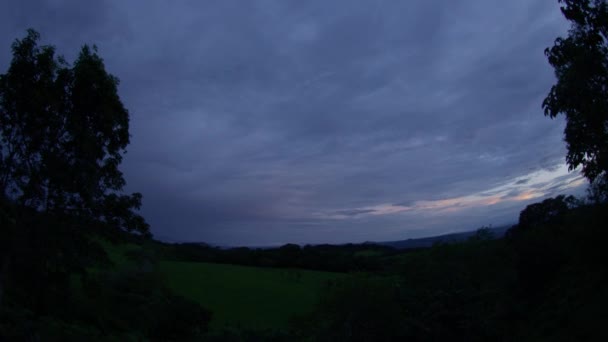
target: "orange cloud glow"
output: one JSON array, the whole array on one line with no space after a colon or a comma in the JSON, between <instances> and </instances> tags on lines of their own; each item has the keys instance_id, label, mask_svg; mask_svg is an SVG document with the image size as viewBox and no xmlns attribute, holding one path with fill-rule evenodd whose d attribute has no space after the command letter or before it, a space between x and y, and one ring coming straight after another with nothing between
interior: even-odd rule
<instances>
[{"instance_id":1,"label":"orange cloud glow","mask_svg":"<svg viewBox=\"0 0 608 342\"><path fill-rule=\"evenodd\" d=\"M371 206L338 210L327 213L322 213L315 216L332 219L342 219L371 216L393 215L408 212L422 212L426 211L443 212L457 212L471 208L478 207L492 206L500 203L526 201L542 197L556 191L562 191L582 186L587 182L581 175L574 174L569 178L564 179L569 173L566 166L563 167L553 171L542 170L517 178L498 186L469 195L435 200L423 200L417 201L410 205L403 205L387 203ZM526 182L520 182L523 178Z\"/></svg>"}]
</instances>

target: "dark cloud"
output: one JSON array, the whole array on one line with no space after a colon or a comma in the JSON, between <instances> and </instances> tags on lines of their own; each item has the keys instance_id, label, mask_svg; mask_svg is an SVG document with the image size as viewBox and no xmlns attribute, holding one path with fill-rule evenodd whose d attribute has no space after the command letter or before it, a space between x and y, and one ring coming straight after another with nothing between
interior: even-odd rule
<instances>
[{"instance_id":1,"label":"dark cloud","mask_svg":"<svg viewBox=\"0 0 608 342\"><path fill-rule=\"evenodd\" d=\"M350 210L338 210L334 212L336 215L353 216L357 216L359 215L372 213L376 212L376 210L370 209L352 209Z\"/></svg>"},{"instance_id":2,"label":"dark cloud","mask_svg":"<svg viewBox=\"0 0 608 342\"><path fill-rule=\"evenodd\" d=\"M129 190L144 193L144 212L158 236L232 244L263 244L287 242L333 242L398 239L455 231L514 219L527 202L557 191L570 191L578 174L564 175L563 121L544 118L540 105L554 79L542 51L568 29L555 2L469 0L457 2L445 0L409 1L238 1L169 3L158 0L142 2L109 1L92 3L75 1L22 1L10 3L0 15L0 67L5 68L10 58L9 44L32 26L70 60L83 42L97 44L109 70L121 79L120 93L132 116L132 143L123 165Z\"/></svg>"}]
</instances>

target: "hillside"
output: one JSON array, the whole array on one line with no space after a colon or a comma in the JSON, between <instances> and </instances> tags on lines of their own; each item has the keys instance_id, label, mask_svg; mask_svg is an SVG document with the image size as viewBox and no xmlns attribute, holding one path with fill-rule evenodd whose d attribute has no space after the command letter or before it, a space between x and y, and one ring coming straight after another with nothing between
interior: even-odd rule
<instances>
[{"instance_id":1,"label":"hillside","mask_svg":"<svg viewBox=\"0 0 608 342\"><path fill-rule=\"evenodd\" d=\"M422 248L431 247L435 244L440 243L453 243L465 241L475 235L478 231L468 231L464 232L454 233L428 237L393 241L370 242L377 245L387 246L398 249L403 249ZM506 232L512 225L503 226L489 229L489 232L496 238L502 238Z\"/></svg>"},{"instance_id":2,"label":"hillside","mask_svg":"<svg viewBox=\"0 0 608 342\"><path fill-rule=\"evenodd\" d=\"M227 326L240 326L251 329L287 328L291 316L309 313L314 309L323 288L329 282L344 278L344 274L293 269L272 269L221 264L186 262L162 261L159 268L166 278L168 287L178 294L195 301L213 312L211 328L220 329Z\"/></svg>"}]
</instances>

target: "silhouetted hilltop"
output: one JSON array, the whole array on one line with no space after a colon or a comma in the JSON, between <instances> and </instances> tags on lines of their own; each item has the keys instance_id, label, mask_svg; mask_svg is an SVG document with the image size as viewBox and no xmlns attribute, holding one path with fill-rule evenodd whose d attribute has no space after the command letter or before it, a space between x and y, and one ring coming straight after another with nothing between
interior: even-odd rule
<instances>
[{"instance_id":1,"label":"silhouetted hilltop","mask_svg":"<svg viewBox=\"0 0 608 342\"><path fill-rule=\"evenodd\" d=\"M424 248L431 247L435 244L440 243L453 243L465 241L475 235L478 231L469 231L442 235L429 237L412 239L392 241L372 242L379 245L386 246L398 249L403 249ZM507 225L489 229L494 238L502 238L511 225Z\"/></svg>"}]
</instances>

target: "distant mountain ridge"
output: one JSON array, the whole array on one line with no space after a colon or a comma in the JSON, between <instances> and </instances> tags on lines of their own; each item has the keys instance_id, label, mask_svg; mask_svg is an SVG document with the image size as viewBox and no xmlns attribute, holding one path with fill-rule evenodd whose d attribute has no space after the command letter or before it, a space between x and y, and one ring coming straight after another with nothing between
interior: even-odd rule
<instances>
[{"instance_id":1,"label":"distant mountain ridge","mask_svg":"<svg viewBox=\"0 0 608 342\"><path fill-rule=\"evenodd\" d=\"M391 247L397 249L407 249L432 247L435 243L455 243L465 241L476 234L478 230L459 232L420 238L412 238L403 240L387 241L368 241L361 243L348 243L330 244L324 243L302 244L296 244L302 247L305 246L333 246L356 245L375 245ZM186 242L164 241L170 243L178 243L198 245L200 246L223 249L245 248L254 249L273 249L278 248L284 245L271 245L245 246L217 245L204 242ZM494 238L502 238L505 234L507 230L511 228L513 224L489 228Z\"/></svg>"},{"instance_id":2,"label":"distant mountain ridge","mask_svg":"<svg viewBox=\"0 0 608 342\"><path fill-rule=\"evenodd\" d=\"M436 236L393 241L369 242L368 243L392 247L392 248L401 249L424 248L431 247L437 243L453 243L465 241L476 234L477 230L470 231L447 234ZM494 228L490 228L490 232L492 232L494 238L502 238L506 232L513 225L507 225Z\"/></svg>"}]
</instances>

